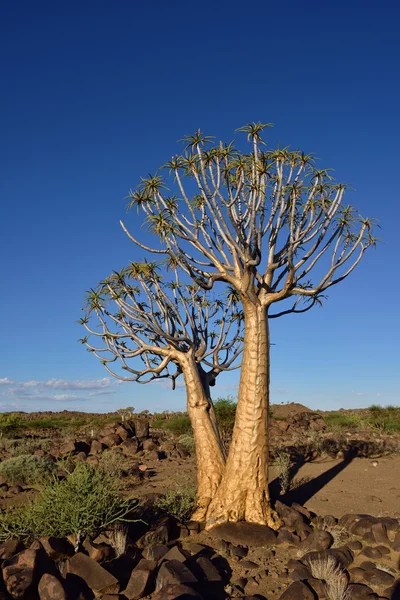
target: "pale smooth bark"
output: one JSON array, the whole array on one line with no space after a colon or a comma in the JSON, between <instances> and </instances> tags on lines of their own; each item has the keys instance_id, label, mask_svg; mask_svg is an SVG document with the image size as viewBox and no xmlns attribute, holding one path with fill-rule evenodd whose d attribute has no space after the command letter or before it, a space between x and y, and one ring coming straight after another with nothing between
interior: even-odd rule
<instances>
[{"instance_id":1,"label":"pale smooth bark","mask_svg":"<svg viewBox=\"0 0 400 600\"><path fill-rule=\"evenodd\" d=\"M201 521L205 520L209 504L216 493L223 475L226 460L225 449L221 439L213 406L210 397L207 375L196 362L192 354L181 359L181 365L186 385L188 414L192 425L196 449L197 473L197 503L195 512L192 516L193 520Z\"/></svg>"},{"instance_id":2,"label":"pale smooth bark","mask_svg":"<svg viewBox=\"0 0 400 600\"><path fill-rule=\"evenodd\" d=\"M207 511L207 529L221 522L234 521L244 521L267 525L274 528L279 527L279 519L271 507L268 488L268 421L270 366L270 351L267 310L256 298L255 302L244 301L244 309L246 325L236 418L229 454L221 483Z\"/></svg>"}]
</instances>

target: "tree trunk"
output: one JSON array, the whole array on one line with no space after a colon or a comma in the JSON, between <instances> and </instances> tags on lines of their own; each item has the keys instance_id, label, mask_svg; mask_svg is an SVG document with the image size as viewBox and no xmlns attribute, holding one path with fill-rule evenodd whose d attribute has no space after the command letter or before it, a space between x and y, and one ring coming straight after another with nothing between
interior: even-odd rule
<instances>
[{"instance_id":1,"label":"tree trunk","mask_svg":"<svg viewBox=\"0 0 400 600\"><path fill-rule=\"evenodd\" d=\"M208 382L205 374L198 366L193 357L189 356L181 364L187 391L187 409L192 425L196 448L197 474L197 506L192 518L199 521L205 521L207 510L211 500L215 495L221 480L225 467L225 450L220 436L213 406L210 397Z\"/></svg>"},{"instance_id":2,"label":"tree trunk","mask_svg":"<svg viewBox=\"0 0 400 600\"><path fill-rule=\"evenodd\" d=\"M246 300L243 305L245 317L245 329L243 355L236 416L231 445L222 481L207 511L207 527L209 528L219 523L230 521L244 521L268 525L274 528L279 527L279 520L275 512L271 508L268 489L268 421L270 365L270 350L267 308Z\"/></svg>"}]
</instances>

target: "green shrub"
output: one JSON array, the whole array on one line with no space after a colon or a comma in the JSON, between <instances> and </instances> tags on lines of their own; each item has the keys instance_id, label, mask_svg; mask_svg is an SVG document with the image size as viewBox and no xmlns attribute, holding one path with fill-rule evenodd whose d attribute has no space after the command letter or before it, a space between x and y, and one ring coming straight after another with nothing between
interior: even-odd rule
<instances>
[{"instance_id":1,"label":"green shrub","mask_svg":"<svg viewBox=\"0 0 400 600\"><path fill-rule=\"evenodd\" d=\"M178 440L180 444L182 444L190 453L194 454L195 452L195 441L193 435L189 434L185 434L181 436L180 436Z\"/></svg>"},{"instance_id":2,"label":"green shrub","mask_svg":"<svg viewBox=\"0 0 400 600\"><path fill-rule=\"evenodd\" d=\"M41 485L50 479L52 475L57 469L56 465L52 462L43 458L32 455L21 455L16 457L4 460L0 465L0 472L10 484L27 485Z\"/></svg>"},{"instance_id":3,"label":"green shrub","mask_svg":"<svg viewBox=\"0 0 400 600\"><path fill-rule=\"evenodd\" d=\"M157 499L155 503L155 506L174 516L181 521L189 520L194 510L196 502L196 497L194 488L188 487L181 487L169 490L162 496Z\"/></svg>"},{"instance_id":4,"label":"green shrub","mask_svg":"<svg viewBox=\"0 0 400 600\"><path fill-rule=\"evenodd\" d=\"M178 415L173 416L164 422L162 428L176 435L181 435L188 434L192 432L192 428L190 420L188 414L184 414Z\"/></svg>"},{"instance_id":5,"label":"green shrub","mask_svg":"<svg viewBox=\"0 0 400 600\"><path fill-rule=\"evenodd\" d=\"M151 427L154 429L162 429L164 426L166 422L166 420L165 419L161 417L156 417L151 423Z\"/></svg>"},{"instance_id":6,"label":"green shrub","mask_svg":"<svg viewBox=\"0 0 400 600\"><path fill-rule=\"evenodd\" d=\"M368 426L379 431L390 434L400 433L400 407L396 407L391 405L384 407L373 405L369 409L369 414L366 420Z\"/></svg>"},{"instance_id":7,"label":"green shrub","mask_svg":"<svg viewBox=\"0 0 400 600\"><path fill-rule=\"evenodd\" d=\"M351 414L341 413L329 413L324 417L327 424L330 429L336 430L341 429L356 430L361 428L362 424L362 420L360 416Z\"/></svg>"},{"instance_id":8,"label":"green shrub","mask_svg":"<svg viewBox=\"0 0 400 600\"><path fill-rule=\"evenodd\" d=\"M8 440L4 440L4 442L8 442L7 445L4 445L4 449L13 457L17 457L23 455L32 455L38 450L42 450L46 451L50 450L52 443L51 439L32 438L28 437L24 437L20 439Z\"/></svg>"},{"instance_id":9,"label":"green shrub","mask_svg":"<svg viewBox=\"0 0 400 600\"><path fill-rule=\"evenodd\" d=\"M62 537L73 536L77 538L87 536L93 536L117 521L127 521L127 517L137 502L121 499L117 479L84 463L78 463L74 471L65 479L60 481L55 477L51 484L46 485L30 505L25 506L11 510L0 512L0 540L15 537L26 540L48 536Z\"/></svg>"},{"instance_id":10,"label":"green shrub","mask_svg":"<svg viewBox=\"0 0 400 600\"><path fill-rule=\"evenodd\" d=\"M215 411L220 429L223 434L232 434L235 420L237 404L230 396L226 398L219 398L215 401L214 406Z\"/></svg>"},{"instance_id":11,"label":"green shrub","mask_svg":"<svg viewBox=\"0 0 400 600\"><path fill-rule=\"evenodd\" d=\"M127 469L127 459L119 451L111 450L107 450L103 452L99 461L98 468L109 476L113 476L117 478L121 478L123 474Z\"/></svg>"},{"instance_id":12,"label":"green shrub","mask_svg":"<svg viewBox=\"0 0 400 600\"><path fill-rule=\"evenodd\" d=\"M22 420L20 416L14 413L0 413L0 437L7 435L20 429L22 424Z\"/></svg>"}]
</instances>

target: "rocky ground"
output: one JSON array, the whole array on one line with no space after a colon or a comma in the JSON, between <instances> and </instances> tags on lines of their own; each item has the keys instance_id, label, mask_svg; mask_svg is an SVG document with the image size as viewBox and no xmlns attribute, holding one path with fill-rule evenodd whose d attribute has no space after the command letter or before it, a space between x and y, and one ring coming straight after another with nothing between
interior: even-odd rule
<instances>
[{"instance_id":1,"label":"rocky ground","mask_svg":"<svg viewBox=\"0 0 400 600\"><path fill-rule=\"evenodd\" d=\"M400 457L395 454L399 439L376 432L329 432L322 414L312 412L300 405L290 410L284 407L271 426L271 464L283 453L290 456L291 488L281 496L278 466L271 467L271 491L284 526L277 533L266 527L244 524L226 524L206 532L190 521L182 521L154 507L154 499L173 486L192 486L195 481L195 456L177 437L151 427L146 417L123 423L108 423L94 434L83 427L68 439L55 435L47 440L46 446L35 450L36 456L45 457L59 465L58 478L64 477L62 460L98 465L105 453L112 452L125 458L130 467L123 475L124 492L142 499L132 522L117 534L113 528L94 539L75 540L42 538L26 545L13 538L0 545L0 598L59 600L102 598L109 600L131 600L144 598L153 600L253 598L272 600L365 600L400 600ZM32 488L10 484L3 475L0 479L0 503L3 508L30 502L37 492ZM0 459L7 458L9 450L4 446ZM49 433L35 431L36 438Z\"/></svg>"}]
</instances>

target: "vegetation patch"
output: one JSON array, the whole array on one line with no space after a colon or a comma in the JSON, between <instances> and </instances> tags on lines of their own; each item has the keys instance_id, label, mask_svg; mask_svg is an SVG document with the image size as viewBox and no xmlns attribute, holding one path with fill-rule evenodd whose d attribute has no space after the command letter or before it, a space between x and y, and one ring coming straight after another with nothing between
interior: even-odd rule
<instances>
[{"instance_id":1,"label":"vegetation patch","mask_svg":"<svg viewBox=\"0 0 400 600\"><path fill-rule=\"evenodd\" d=\"M0 463L0 473L8 482L12 484L37 486L49 481L57 469L55 463L43 458L32 455L22 455L7 459Z\"/></svg>"},{"instance_id":2,"label":"vegetation patch","mask_svg":"<svg viewBox=\"0 0 400 600\"><path fill-rule=\"evenodd\" d=\"M185 486L169 490L155 501L155 506L182 521L188 520L193 512L196 504L196 496L194 488Z\"/></svg>"},{"instance_id":3,"label":"vegetation patch","mask_svg":"<svg viewBox=\"0 0 400 600\"><path fill-rule=\"evenodd\" d=\"M400 432L400 407L390 406L384 407L372 405L368 410L353 414L339 412L327 413L324 417L330 429L335 430L339 430L343 429L350 430L357 430L369 428L383 433L394 434Z\"/></svg>"},{"instance_id":4,"label":"vegetation patch","mask_svg":"<svg viewBox=\"0 0 400 600\"><path fill-rule=\"evenodd\" d=\"M45 486L31 504L20 508L0 512L0 539L5 540L14 537L24 540L30 540L44 536L66 537L73 536L77 539L86 535L93 536L118 521L127 521L129 515L138 501L125 500L120 496L117 478L111 476L86 464L82 463L77 465L74 471L65 479L60 481L56 478L49 484Z\"/></svg>"}]
</instances>

